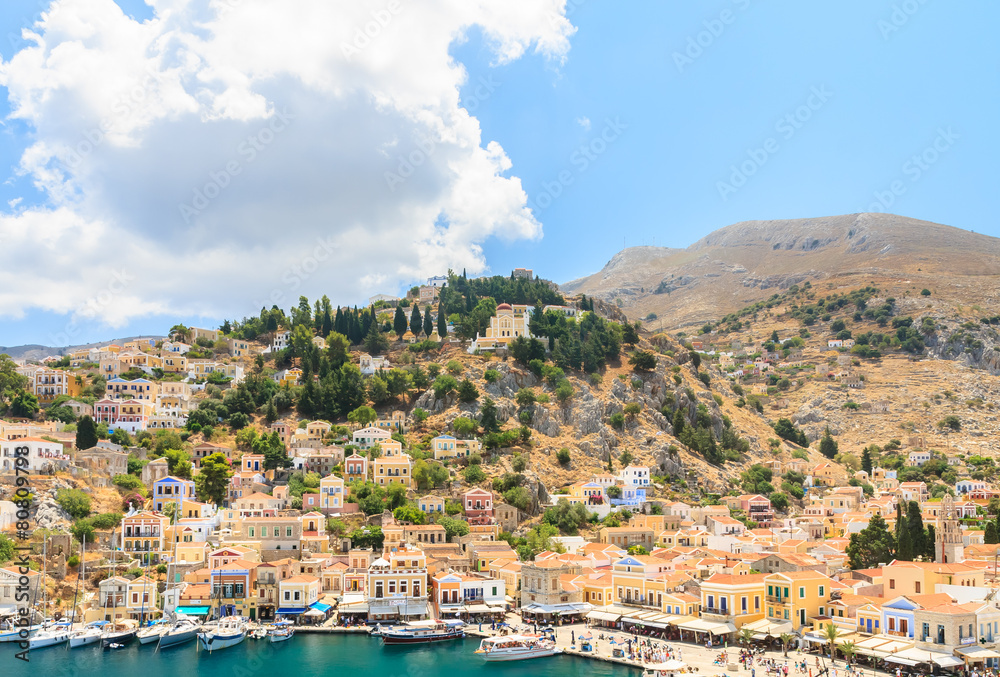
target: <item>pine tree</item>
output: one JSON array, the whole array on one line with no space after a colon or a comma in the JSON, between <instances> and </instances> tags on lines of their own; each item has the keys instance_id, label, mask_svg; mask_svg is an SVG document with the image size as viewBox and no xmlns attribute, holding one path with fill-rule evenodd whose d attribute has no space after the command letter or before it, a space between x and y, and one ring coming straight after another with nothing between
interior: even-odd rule
<instances>
[{"instance_id":1,"label":"pine tree","mask_svg":"<svg viewBox=\"0 0 1000 677\"><path fill-rule=\"evenodd\" d=\"M1000 541L998 541L998 536L996 526L992 521L987 523L985 530L984 539L984 544L996 544Z\"/></svg>"},{"instance_id":2,"label":"pine tree","mask_svg":"<svg viewBox=\"0 0 1000 677\"><path fill-rule=\"evenodd\" d=\"M820 444L819 450L823 456L832 459L838 454L838 443L833 438L829 426L827 426Z\"/></svg>"},{"instance_id":3,"label":"pine tree","mask_svg":"<svg viewBox=\"0 0 1000 677\"><path fill-rule=\"evenodd\" d=\"M439 337L443 340L447 337L447 319L443 304L439 301L437 320L437 332Z\"/></svg>"},{"instance_id":4,"label":"pine tree","mask_svg":"<svg viewBox=\"0 0 1000 677\"><path fill-rule=\"evenodd\" d=\"M871 454L869 447L865 447L862 454L861 465L863 470L868 474L870 480L873 472L873 466Z\"/></svg>"},{"instance_id":5,"label":"pine tree","mask_svg":"<svg viewBox=\"0 0 1000 677\"><path fill-rule=\"evenodd\" d=\"M422 327L422 318L418 304L414 304L410 320L410 331L416 336L420 334Z\"/></svg>"},{"instance_id":6,"label":"pine tree","mask_svg":"<svg viewBox=\"0 0 1000 677\"><path fill-rule=\"evenodd\" d=\"M679 437L686 425L686 422L682 411L679 407L673 418L672 424L674 436Z\"/></svg>"},{"instance_id":7,"label":"pine tree","mask_svg":"<svg viewBox=\"0 0 1000 677\"><path fill-rule=\"evenodd\" d=\"M271 425L278 418L278 414L273 398L268 402L268 404L265 413L265 420L268 425ZM328 360L323 362L328 364Z\"/></svg>"},{"instance_id":8,"label":"pine tree","mask_svg":"<svg viewBox=\"0 0 1000 677\"><path fill-rule=\"evenodd\" d=\"M394 316L393 325L394 330L398 338L401 339L407 328L407 321L404 312L401 307L397 306Z\"/></svg>"},{"instance_id":9,"label":"pine tree","mask_svg":"<svg viewBox=\"0 0 1000 677\"><path fill-rule=\"evenodd\" d=\"M431 316L431 306L426 306L423 317L423 332L425 336L429 338L434 329L433 320Z\"/></svg>"}]
</instances>

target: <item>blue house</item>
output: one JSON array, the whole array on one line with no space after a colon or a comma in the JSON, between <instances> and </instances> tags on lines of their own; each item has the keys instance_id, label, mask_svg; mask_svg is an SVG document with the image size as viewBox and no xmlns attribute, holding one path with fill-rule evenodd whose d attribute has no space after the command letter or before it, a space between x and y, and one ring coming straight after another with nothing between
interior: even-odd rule
<instances>
[{"instance_id":1,"label":"blue house","mask_svg":"<svg viewBox=\"0 0 1000 677\"><path fill-rule=\"evenodd\" d=\"M884 634L912 639L914 635L914 610L921 608L921 605L907 596L899 596L882 605L882 626Z\"/></svg>"},{"instance_id":2,"label":"blue house","mask_svg":"<svg viewBox=\"0 0 1000 677\"><path fill-rule=\"evenodd\" d=\"M172 503L176 504L183 500L195 500L195 482L172 476L168 476L154 482L152 486L153 510L157 512L162 512L164 506Z\"/></svg>"}]
</instances>

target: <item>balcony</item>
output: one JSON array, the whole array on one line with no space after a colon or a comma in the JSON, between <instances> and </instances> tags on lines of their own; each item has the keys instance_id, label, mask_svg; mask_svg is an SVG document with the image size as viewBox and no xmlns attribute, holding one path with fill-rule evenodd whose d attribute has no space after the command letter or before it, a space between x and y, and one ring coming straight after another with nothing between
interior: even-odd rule
<instances>
[{"instance_id":1,"label":"balcony","mask_svg":"<svg viewBox=\"0 0 1000 677\"><path fill-rule=\"evenodd\" d=\"M889 630L884 633L891 636L900 637L909 637L909 633L908 630Z\"/></svg>"},{"instance_id":2,"label":"balcony","mask_svg":"<svg viewBox=\"0 0 1000 677\"><path fill-rule=\"evenodd\" d=\"M702 612L704 614L716 615L723 616L730 616L735 615L734 609L724 608L703 607ZM740 613L747 613L745 610Z\"/></svg>"},{"instance_id":3,"label":"balcony","mask_svg":"<svg viewBox=\"0 0 1000 677\"><path fill-rule=\"evenodd\" d=\"M775 595L765 595L765 600L772 603L783 604L788 604L790 597L783 597Z\"/></svg>"}]
</instances>

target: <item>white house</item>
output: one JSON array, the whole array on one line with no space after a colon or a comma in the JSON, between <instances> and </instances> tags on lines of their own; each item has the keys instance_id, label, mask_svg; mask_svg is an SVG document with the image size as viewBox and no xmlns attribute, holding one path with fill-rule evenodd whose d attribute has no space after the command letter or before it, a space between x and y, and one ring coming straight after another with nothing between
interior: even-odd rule
<instances>
[{"instance_id":1,"label":"white house","mask_svg":"<svg viewBox=\"0 0 1000 677\"><path fill-rule=\"evenodd\" d=\"M25 437L15 440L3 440L0 444L0 470L7 472L14 472L15 467L21 467L32 473L42 472L50 470L63 469L69 465L69 458L61 443L48 441L37 437ZM18 459L22 457L27 459L27 465L18 465Z\"/></svg>"},{"instance_id":2,"label":"white house","mask_svg":"<svg viewBox=\"0 0 1000 677\"><path fill-rule=\"evenodd\" d=\"M912 466L920 466L932 459L930 451L922 450L909 452L907 465Z\"/></svg>"},{"instance_id":3,"label":"white house","mask_svg":"<svg viewBox=\"0 0 1000 677\"><path fill-rule=\"evenodd\" d=\"M965 494L974 491L981 491L987 489L987 484L985 481L968 479L964 479L957 482L955 486L956 493Z\"/></svg>"},{"instance_id":4,"label":"white house","mask_svg":"<svg viewBox=\"0 0 1000 677\"><path fill-rule=\"evenodd\" d=\"M275 334L271 348L272 351L276 351L284 349L288 347L290 343L290 331L280 331Z\"/></svg>"},{"instance_id":5,"label":"white house","mask_svg":"<svg viewBox=\"0 0 1000 677\"><path fill-rule=\"evenodd\" d=\"M359 367L362 375L372 375L381 370L390 368L391 366L387 358L382 356L374 357L366 353L360 354Z\"/></svg>"},{"instance_id":6,"label":"white house","mask_svg":"<svg viewBox=\"0 0 1000 677\"><path fill-rule=\"evenodd\" d=\"M447 286L447 282L448 280L447 276L439 275L440 276L429 277L427 280L427 286L439 288Z\"/></svg>"},{"instance_id":7,"label":"white house","mask_svg":"<svg viewBox=\"0 0 1000 677\"><path fill-rule=\"evenodd\" d=\"M619 472L619 478L626 486L639 487L645 487L650 485L650 475L648 467L630 465Z\"/></svg>"},{"instance_id":8,"label":"white house","mask_svg":"<svg viewBox=\"0 0 1000 677\"><path fill-rule=\"evenodd\" d=\"M391 433L387 430L372 426L371 426L354 431L352 437L353 444L362 449L368 449L376 444L381 444L391 439Z\"/></svg>"}]
</instances>

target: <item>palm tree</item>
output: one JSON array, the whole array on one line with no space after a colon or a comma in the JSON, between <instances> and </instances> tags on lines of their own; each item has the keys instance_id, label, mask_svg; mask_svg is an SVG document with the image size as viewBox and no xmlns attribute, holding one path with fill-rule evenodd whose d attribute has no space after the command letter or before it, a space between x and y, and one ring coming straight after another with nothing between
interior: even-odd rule
<instances>
[{"instance_id":1,"label":"palm tree","mask_svg":"<svg viewBox=\"0 0 1000 677\"><path fill-rule=\"evenodd\" d=\"M835 665L835 656L836 646L835 642L839 632L837 626L831 622L826 625L824 630L830 646L830 656L831 660Z\"/></svg>"},{"instance_id":2,"label":"palm tree","mask_svg":"<svg viewBox=\"0 0 1000 677\"><path fill-rule=\"evenodd\" d=\"M854 641L846 641L839 646L840 651L844 654L845 659L849 665L850 664L856 651L856 647Z\"/></svg>"},{"instance_id":3,"label":"palm tree","mask_svg":"<svg viewBox=\"0 0 1000 677\"><path fill-rule=\"evenodd\" d=\"M791 642L794 638L793 634L787 633L782 633L779 637L782 647L784 657L787 658L788 647Z\"/></svg>"},{"instance_id":4,"label":"palm tree","mask_svg":"<svg viewBox=\"0 0 1000 677\"><path fill-rule=\"evenodd\" d=\"M753 631L746 627L742 627L739 633L739 641L743 643L744 645L749 646L753 638Z\"/></svg>"}]
</instances>

